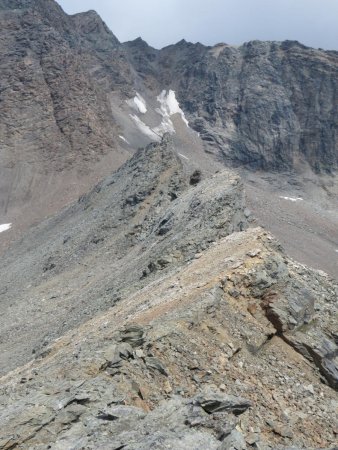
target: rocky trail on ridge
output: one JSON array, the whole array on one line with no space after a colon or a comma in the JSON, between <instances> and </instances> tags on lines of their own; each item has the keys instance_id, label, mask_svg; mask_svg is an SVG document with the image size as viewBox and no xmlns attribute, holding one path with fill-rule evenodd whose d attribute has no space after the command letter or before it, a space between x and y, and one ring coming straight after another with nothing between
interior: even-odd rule
<instances>
[{"instance_id":1,"label":"rocky trail on ridge","mask_svg":"<svg viewBox=\"0 0 338 450\"><path fill-rule=\"evenodd\" d=\"M337 287L327 276L290 260L272 236L260 228L247 228L249 217L245 209L243 184L228 170L202 180L184 166L173 148L173 140L166 135L161 143L149 145L72 207L35 228L7 253L5 263L10 270L2 273L1 317L6 319L1 325L1 363L6 369L1 379L0 448L61 449L67 448L162 449L175 445L182 449L209 449L251 448L270 449L303 448L332 448L336 439L337 381Z\"/></svg>"}]
</instances>

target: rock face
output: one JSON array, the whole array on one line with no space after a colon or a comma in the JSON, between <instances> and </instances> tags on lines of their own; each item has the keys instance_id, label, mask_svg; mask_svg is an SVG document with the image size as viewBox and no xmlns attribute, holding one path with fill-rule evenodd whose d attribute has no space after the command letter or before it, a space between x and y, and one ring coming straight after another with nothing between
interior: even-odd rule
<instances>
[{"instance_id":1,"label":"rock face","mask_svg":"<svg viewBox=\"0 0 338 450\"><path fill-rule=\"evenodd\" d=\"M94 12L76 15L72 17L66 15L54 1L14 1L8 2L1 0L0 4L2 69L1 85L1 125L2 149L4 153L13 149L23 158L33 153L47 164L56 165L55 169L62 170L65 166L80 162L81 157L95 161L96 154L103 154L113 147L115 142L107 93L108 89L116 89L128 81L122 76L127 64L120 55L119 42ZM106 69L104 79L102 63L112 68ZM99 83L111 84L102 89Z\"/></svg>"},{"instance_id":2,"label":"rock face","mask_svg":"<svg viewBox=\"0 0 338 450\"><path fill-rule=\"evenodd\" d=\"M10 216L10 222L16 222L17 228L22 228L54 212L90 188L103 174L107 174L120 165L129 155L117 146L114 122L112 118L108 92L128 86L128 64L122 56L118 41L94 12L68 17L54 1L8 1L0 0L1 66L0 95L1 108L0 115L0 144L1 148L0 173L0 217ZM102 167L102 161L106 161L107 168Z\"/></svg>"},{"instance_id":3,"label":"rock face","mask_svg":"<svg viewBox=\"0 0 338 450\"><path fill-rule=\"evenodd\" d=\"M332 171L338 168L337 108L338 98L338 53L308 48L297 42L287 41L282 43L253 41L236 48L223 44L213 47L208 47L183 41L159 51L155 60L154 51L135 41L126 45L133 57L133 62L142 77L151 77L163 86L169 86L175 89L184 111L188 114L191 126L200 133L209 150L221 154L228 164L238 167L278 171L301 168L306 163L315 171Z\"/></svg>"}]
</instances>

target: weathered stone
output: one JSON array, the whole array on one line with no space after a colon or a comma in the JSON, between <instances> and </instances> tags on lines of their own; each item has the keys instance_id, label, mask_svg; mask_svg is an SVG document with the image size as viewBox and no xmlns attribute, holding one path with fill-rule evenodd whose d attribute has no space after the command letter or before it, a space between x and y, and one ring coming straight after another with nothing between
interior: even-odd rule
<instances>
[{"instance_id":1,"label":"weathered stone","mask_svg":"<svg viewBox=\"0 0 338 450\"><path fill-rule=\"evenodd\" d=\"M168 376L168 372L167 371L161 362L157 358L153 357L146 357L145 359L145 363L148 368L154 369L162 374L166 376Z\"/></svg>"},{"instance_id":2,"label":"weathered stone","mask_svg":"<svg viewBox=\"0 0 338 450\"><path fill-rule=\"evenodd\" d=\"M332 341L325 333L324 334L318 326L315 325L306 329L302 332L298 331L294 333L289 333L285 334L285 340L306 358L315 364L319 369L326 379L330 386L337 390L338 386L338 347L333 339Z\"/></svg>"},{"instance_id":3,"label":"weathered stone","mask_svg":"<svg viewBox=\"0 0 338 450\"><path fill-rule=\"evenodd\" d=\"M223 412L227 412L239 415L243 413L252 406L252 403L248 400L242 398L229 395L220 392L208 390L194 397L194 403L200 405L206 412L210 413Z\"/></svg>"},{"instance_id":4,"label":"weathered stone","mask_svg":"<svg viewBox=\"0 0 338 450\"><path fill-rule=\"evenodd\" d=\"M219 448L219 450L246 450L247 448L245 440L243 434L236 430L233 430L230 435L226 437Z\"/></svg>"},{"instance_id":5,"label":"weathered stone","mask_svg":"<svg viewBox=\"0 0 338 450\"><path fill-rule=\"evenodd\" d=\"M144 341L143 337L144 331L142 327L138 325L129 325L125 327L125 329L120 333L120 337L122 341L128 343L134 347L138 347L142 345Z\"/></svg>"}]
</instances>

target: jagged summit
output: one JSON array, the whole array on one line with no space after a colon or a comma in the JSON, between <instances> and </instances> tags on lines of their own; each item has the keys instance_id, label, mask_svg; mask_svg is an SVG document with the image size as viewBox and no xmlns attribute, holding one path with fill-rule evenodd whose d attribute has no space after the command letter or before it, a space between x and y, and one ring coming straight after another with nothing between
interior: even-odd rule
<instances>
[{"instance_id":1,"label":"jagged summit","mask_svg":"<svg viewBox=\"0 0 338 450\"><path fill-rule=\"evenodd\" d=\"M135 45L139 45L143 47L150 47L146 41L139 36L140 37L138 37L133 40L125 42L125 44L132 43Z\"/></svg>"}]
</instances>

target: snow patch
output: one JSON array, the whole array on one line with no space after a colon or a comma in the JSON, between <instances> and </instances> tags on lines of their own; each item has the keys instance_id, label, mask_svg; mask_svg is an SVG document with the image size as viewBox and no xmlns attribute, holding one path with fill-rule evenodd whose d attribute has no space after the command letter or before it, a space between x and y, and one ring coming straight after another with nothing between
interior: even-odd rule
<instances>
[{"instance_id":1,"label":"snow patch","mask_svg":"<svg viewBox=\"0 0 338 450\"><path fill-rule=\"evenodd\" d=\"M130 114L130 116L141 132L154 141L160 141L161 137L166 133L173 134L175 133L175 128L171 118L174 114L179 114L188 128L189 124L176 98L175 92L172 90L167 91L163 90L160 95L157 96L157 101L160 103L160 107L155 110L162 118L161 123L157 126L152 128L145 123L135 114ZM134 99L126 100L127 104L131 107L138 113L145 114L147 111L146 103L142 96L137 93Z\"/></svg>"},{"instance_id":2,"label":"snow patch","mask_svg":"<svg viewBox=\"0 0 338 450\"><path fill-rule=\"evenodd\" d=\"M294 197L280 196L281 199L292 201L292 202L303 201L303 198L299 197Z\"/></svg>"},{"instance_id":3,"label":"snow patch","mask_svg":"<svg viewBox=\"0 0 338 450\"><path fill-rule=\"evenodd\" d=\"M151 139L158 142L161 140L161 136L158 134L143 122L138 116L130 114L130 116L136 124L140 131Z\"/></svg>"},{"instance_id":4,"label":"snow patch","mask_svg":"<svg viewBox=\"0 0 338 450\"><path fill-rule=\"evenodd\" d=\"M133 98L129 100L126 100L126 103L131 107L142 114L144 114L147 112L147 108L145 99L138 93L135 94L137 95Z\"/></svg>"},{"instance_id":5,"label":"snow patch","mask_svg":"<svg viewBox=\"0 0 338 450\"><path fill-rule=\"evenodd\" d=\"M140 113L145 114L147 111L146 101L144 99L141 95L137 93L138 94L134 97L134 101L138 108L140 112Z\"/></svg>"},{"instance_id":6,"label":"snow patch","mask_svg":"<svg viewBox=\"0 0 338 450\"><path fill-rule=\"evenodd\" d=\"M119 135L119 138L123 141L129 145L131 144L129 142L124 136L120 135Z\"/></svg>"},{"instance_id":7,"label":"snow patch","mask_svg":"<svg viewBox=\"0 0 338 450\"><path fill-rule=\"evenodd\" d=\"M164 117L160 125L154 128L153 129L154 132L159 135L162 136L166 133L174 134L175 133L175 129L170 117Z\"/></svg>"},{"instance_id":8,"label":"snow patch","mask_svg":"<svg viewBox=\"0 0 338 450\"><path fill-rule=\"evenodd\" d=\"M4 224L0 225L0 233L8 230L12 227L12 224L10 223L8 224Z\"/></svg>"},{"instance_id":9,"label":"snow patch","mask_svg":"<svg viewBox=\"0 0 338 450\"><path fill-rule=\"evenodd\" d=\"M156 100L160 103L160 108L155 110L164 118L168 118L175 114L179 114L188 128L189 124L182 109L180 107L176 97L175 91L171 90L167 91L163 90Z\"/></svg>"},{"instance_id":10,"label":"snow patch","mask_svg":"<svg viewBox=\"0 0 338 450\"><path fill-rule=\"evenodd\" d=\"M184 155L180 153L178 153L178 155L187 160L189 160L189 158Z\"/></svg>"}]
</instances>

